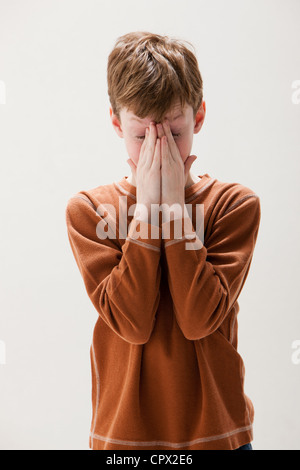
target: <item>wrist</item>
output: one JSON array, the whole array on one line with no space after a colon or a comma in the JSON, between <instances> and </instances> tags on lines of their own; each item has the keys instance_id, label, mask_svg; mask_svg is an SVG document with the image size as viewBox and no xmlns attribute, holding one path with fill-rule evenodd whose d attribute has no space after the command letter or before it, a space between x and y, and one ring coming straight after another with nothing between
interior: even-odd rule
<instances>
[{"instance_id":1,"label":"wrist","mask_svg":"<svg viewBox=\"0 0 300 470\"><path fill-rule=\"evenodd\" d=\"M171 202L164 202L161 207L162 207L162 212L163 222L168 222L171 220L180 219L185 217L186 215L186 208L184 202L174 202L174 200Z\"/></svg>"},{"instance_id":2,"label":"wrist","mask_svg":"<svg viewBox=\"0 0 300 470\"><path fill-rule=\"evenodd\" d=\"M147 223L152 225L159 226L159 211L160 205L156 203L146 203L138 202L136 205L134 212L134 217L136 220L143 221Z\"/></svg>"}]
</instances>

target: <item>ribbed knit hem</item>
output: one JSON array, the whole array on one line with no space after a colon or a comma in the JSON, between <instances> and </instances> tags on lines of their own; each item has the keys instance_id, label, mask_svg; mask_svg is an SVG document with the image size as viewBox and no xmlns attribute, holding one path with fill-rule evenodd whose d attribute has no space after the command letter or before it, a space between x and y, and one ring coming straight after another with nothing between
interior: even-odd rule
<instances>
[{"instance_id":1,"label":"ribbed knit hem","mask_svg":"<svg viewBox=\"0 0 300 470\"><path fill-rule=\"evenodd\" d=\"M250 425L245 427L237 429L221 435L208 438L203 438L195 439L189 442L184 443L156 442L135 442L111 438L107 438L91 433L89 439L89 447L93 450L168 450L172 451L189 450L234 450L252 441L253 439L253 426Z\"/></svg>"}]
</instances>

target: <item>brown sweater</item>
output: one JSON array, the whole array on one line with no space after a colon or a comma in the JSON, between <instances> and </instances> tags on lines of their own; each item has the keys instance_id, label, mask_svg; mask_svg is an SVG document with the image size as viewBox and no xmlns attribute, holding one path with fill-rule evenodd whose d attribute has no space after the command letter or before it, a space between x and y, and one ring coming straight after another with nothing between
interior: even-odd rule
<instances>
[{"instance_id":1,"label":"brown sweater","mask_svg":"<svg viewBox=\"0 0 300 470\"><path fill-rule=\"evenodd\" d=\"M143 450L147 449L168 450L233 450L253 440L253 404L244 392L244 363L237 350L237 315L239 311L238 297L249 272L260 223L260 199L252 190L238 183L224 183L206 174L198 176L202 179L185 190L185 205L192 207L192 215L185 215L177 221L162 222L156 227L138 219L133 211L136 203L136 187L130 184L125 175L120 181L79 192L69 199L66 208L66 220L69 240L88 295L98 313L90 351L92 371L92 400L93 412L89 443L91 448L97 450ZM183 237L174 234L174 224L180 222ZM204 226L198 223L201 206L204 210Z\"/></svg>"}]
</instances>

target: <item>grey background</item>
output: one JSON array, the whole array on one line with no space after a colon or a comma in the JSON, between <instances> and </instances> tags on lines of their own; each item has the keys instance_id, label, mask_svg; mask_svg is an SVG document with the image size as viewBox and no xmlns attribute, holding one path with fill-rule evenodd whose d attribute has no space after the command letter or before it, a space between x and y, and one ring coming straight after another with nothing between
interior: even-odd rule
<instances>
[{"instance_id":1,"label":"grey background","mask_svg":"<svg viewBox=\"0 0 300 470\"><path fill-rule=\"evenodd\" d=\"M118 36L134 30L144 30L186 39L194 44L204 82L204 97L207 108L206 120L200 133L194 136L193 151L198 157L191 170L195 175L206 173L222 181L238 182L253 189L260 196L262 213L260 231L249 275L239 299L239 350L246 367L245 390L255 406L254 449L300 449L300 366L292 362L292 342L300 339L299 300L299 192L300 96L291 86L300 79L299 28L300 2L296 0L219 0L151 1L137 0L106 2L91 0L0 0L0 80L5 91L0 108L0 205L1 209L0 280L0 339L6 346L6 363L0 366L0 449L87 449L91 415L91 387L89 349L97 313L87 295L68 242L65 223L65 208L68 198L78 191L117 181L130 173L124 141L117 136L110 122L106 77L107 58Z\"/></svg>"}]
</instances>

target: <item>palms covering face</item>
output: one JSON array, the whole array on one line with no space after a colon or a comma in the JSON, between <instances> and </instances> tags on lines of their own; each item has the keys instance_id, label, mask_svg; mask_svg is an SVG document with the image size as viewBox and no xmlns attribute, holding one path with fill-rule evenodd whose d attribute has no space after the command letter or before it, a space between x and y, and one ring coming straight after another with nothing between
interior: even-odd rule
<instances>
[{"instance_id":1,"label":"palms covering face","mask_svg":"<svg viewBox=\"0 0 300 470\"><path fill-rule=\"evenodd\" d=\"M142 120L129 111L122 108L120 114L122 125L110 109L113 125L118 135L124 138L128 153L130 157L127 161L132 171L131 183L137 187L137 201L148 206L152 203L171 205L175 203L184 205L184 189L199 179L190 175L190 168L197 157L190 154L194 134L200 132L205 116L205 102L202 103L194 119L193 118L193 108L188 104L182 109L179 104L172 109L172 113L160 123L156 124L148 118Z\"/></svg>"}]
</instances>

